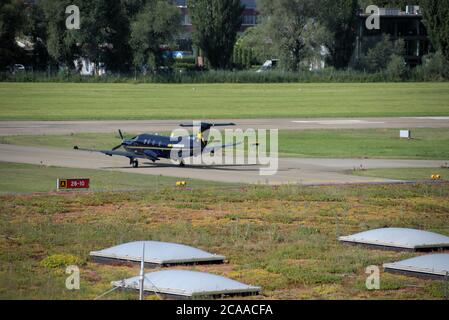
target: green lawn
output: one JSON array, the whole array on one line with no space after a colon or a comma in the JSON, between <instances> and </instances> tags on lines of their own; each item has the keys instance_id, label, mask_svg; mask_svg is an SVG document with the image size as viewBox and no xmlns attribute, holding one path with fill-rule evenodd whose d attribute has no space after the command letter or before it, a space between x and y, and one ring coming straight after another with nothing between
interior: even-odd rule
<instances>
[{"instance_id":1,"label":"green lawn","mask_svg":"<svg viewBox=\"0 0 449 320\"><path fill-rule=\"evenodd\" d=\"M279 139L280 143L279 151L281 156L355 158L363 157L374 158L398 158L421 159L434 159L449 160L449 129L417 129L413 130L414 139L410 140L399 139L399 129L368 129L364 130L323 130L301 131L280 131ZM8 136L0 137L0 143L61 148L72 148L76 145L86 148L109 149L121 142L116 133L106 134L94 134L82 133L82 134L47 136ZM126 135L132 136L131 132Z\"/></svg>"},{"instance_id":2,"label":"green lawn","mask_svg":"<svg viewBox=\"0 0 449 320\"><path fill-rule=\"evenodd\" d=\"M168 186L174 186L179 179L168 177L127 173L108 171L64 168L0 162L0 193L18 193L41 192L50 192L56 190L56 179L61 178L91 178L90 191L95 191L146 190L155 190ZM189 187L207 186L223 186L228 184L196 180L187 179Z\"/></svg>"},{"instance_id":3,"label":"green lawn","mask_svg":"<svg viewBox=\"0 0 449 320\"><path fill-rule=\"evenodd\" d=\"M366 129L364 130L324 130L302 131L282 131L280 134L280 153L291 156L312 157L360 158L358 157L375 158L396 158L419 159L436 159L449 160L449 129L416 129L412 130L413 136L412 140L399 139L399 129Z\"/></svg>"},{"instance_id":4,"label":"green lawn","mask_svg":"<svg viewBox=\"0 0 449 320\"><path fill-rule=\"evenodd\" d=\"M285 117L357 117L380 116L449 116L449 83L380 83L358 84L185 84L180 85L148 84L84 84L62 83L0 83L0 120L20 119L25 120L126 119L190 119L213 118L262 118Z\"/></svg>"},{"instance_id":5,"label":"green lawn","mask_svg":"<svg viewBox=\"0 0 449 320\"><path fill-rule=\"evenodd\" d=\"M449 168L396 168L394 169L379 169L359 170L352 172L356 175L370 177L377 177L391 179L395 180L414 181L430 180L433 175L440 175L442 180L449 180Z\"/></svg>"}]
</instances>

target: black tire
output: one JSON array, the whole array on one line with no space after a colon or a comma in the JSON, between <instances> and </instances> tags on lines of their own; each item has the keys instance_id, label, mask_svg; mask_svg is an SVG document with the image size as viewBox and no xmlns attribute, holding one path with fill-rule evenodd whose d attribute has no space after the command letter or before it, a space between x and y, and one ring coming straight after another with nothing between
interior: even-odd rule
<instances>
[{"instance_id":1,"label":"black tire","mask_svg":"<svg viewBox=\"0 0 449 320\"><path fill-rule=\"evenodd\" d=\"M181 160L179 164L180 167L185 167L185 164L183 160Z\"/></svg>"},{"instance_id":2,"label":"black tire","mask_svg":"<svg viewBox=\"0 0 449 320\"><path fill-rule=\"evenodd\" d=\"M138 168L139 166L139 164L137 160L133 160L135 161L132 161L132 167L134 168Z\"/></svg>"}]
</instances>

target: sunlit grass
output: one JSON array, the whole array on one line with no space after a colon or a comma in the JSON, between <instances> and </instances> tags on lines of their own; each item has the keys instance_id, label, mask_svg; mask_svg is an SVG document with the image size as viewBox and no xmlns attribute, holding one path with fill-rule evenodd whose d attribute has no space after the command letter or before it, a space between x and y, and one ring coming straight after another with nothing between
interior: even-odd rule
<instances>
[{"instance_id":1,"label":"sunlit grass","mask_svg":"<svg viewBox=\"0 0 449 320\"><path fill-rule=\"evenodd\" d=\"M167 186L174 186L179 179L177 178L154 175L147 175L110 171L68 168L11 163L0 162L0 193L52 192L57 190L56 183L57 179L69 178L89 178L91 183L89 191L121 191L144 190L159 190ZM233 186L231 184L222 183L191 179L181 179L186 181L189 187L208 186L212 187L217 186ZM52 210L53 206L47 209Z\"/></svg>"},{"instance_id":2,"label":"sunlit grass","mask_svg":"<svg viewBox=\"0 0 449 320\"><path fill-rule=\"evenodd\" d=\"M354 174L362 176L373 177L380 177L390 179L398 180L413 181L432 180L432 176L440 176L440 180L449 180L449 168L441 167L439 168L404 168L384 169L380 169L358 170L353 172Z\"/></svg>"},{"instance_id":3,"label":"sunlit grass","mask_svg":"<svg viewBox=\"0 0 449 320\"><path fill-rule=\"evenodd\" d=\"M374 83L356 84L352 83L292 84L152 84L122 84L26 83L0 83L0 120L30 120L129 119L213 119L222 118L231 119L254 118L309 117L357 117L380 116L449 116L449 83Z\"/></svg>"}]
</instances>

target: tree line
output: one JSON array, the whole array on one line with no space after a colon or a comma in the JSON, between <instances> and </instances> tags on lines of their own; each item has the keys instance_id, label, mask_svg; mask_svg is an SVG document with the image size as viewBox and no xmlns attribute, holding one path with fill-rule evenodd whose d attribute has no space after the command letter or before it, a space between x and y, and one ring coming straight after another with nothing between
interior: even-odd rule
<instances>
[{"instance_id":1,"label":"tree line","mask_svg":"<svg viewBox=\"0 0 449 320\"><path fill-rule=\"evenodd\" d=\"M262 21L254 30L248 30L240 41L243 47L251 48L252 53L262 58L270 56L278 56L285 70L296 71L302 68L304 60L309 60L320 54L324 47L326 51L326 65L339 69L346 69L350 66L368 71L380 71L371 64L372 60L387 58L385 62L393 61L402 55L405 48L402 40L395 43L382 40L373 47L358 61L354 61L354 52L356 44L357 30L359 22L357 14L364 11L368 6L373 4L382 7L396 7L404 10L406 5L419 5L424 17L423 22L429 34L434 51L438 51L448 61L449 53L448 49L449 41L449 0L397 0L393 1L377 0L258 0Z\"/></svg>"},{"instance_id":2,"label":"tree line","mask_svg":"<svg viewBox=\"0 0 449 320\"><path fill-rule=\"evenodd\" d=\"M96 64L104 63L110 72L125 72L140 71L143 65L155 70L170 63L171 57L167 55L167 48L176 48L176 40L183 31L181 23L181 14L174 1L162 0L39 0L36 5L28 5L22 0L3 0L0 4L0 71L4 71L10 64L23 62L37 70L46 70L48 66L74 68L74 60L81 56ZM408 4L420 4L424 17L424 23L430 36L433 48L440 54L440 58L447 63L449 55L449 0L400 0L394 1L368 0L258 0L259 24L247 30L242 36L237 35L242 25L244 8L239 0L186 0L194 30L193 35L193 44L206 59L210 68L222 70L236 68L236 61L244 67L251 65L252 61L270 57L280 58L282 68L294 72L301 69L304 60L319 54L323 47L327 49L327 64L337 69L348 69L355 47L357 20L357 12L369 4L396 6L404 8ZM400 67L401 42L393 44L383 41L361 61L371 67L378 62L379 68L386 68L382 60L386 57ZM65 24L67 16L64 9L71 4L77 5L81 13L81 29L68 31ZM24 39L32 46L32 50L25 50L17 45L17 39Z\"/></svg>"}]
</instances>

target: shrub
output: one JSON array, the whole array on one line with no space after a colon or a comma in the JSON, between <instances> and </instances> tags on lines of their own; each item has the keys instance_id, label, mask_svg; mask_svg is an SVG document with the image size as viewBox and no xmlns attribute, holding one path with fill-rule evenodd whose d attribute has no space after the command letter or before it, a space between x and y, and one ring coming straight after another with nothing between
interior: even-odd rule
<instances>
[{"instance_id":1,"label":"shrub","mask_svg":"<svg viewBox=\"0 0 449 320\"><path fill-rule=\"evenodd\" d=\"M56 254L47 257L43 259L40 263L41 266L49 269L53 269L62 267L66 267L72 265L82 265L83 263L82 259L79 258L75 256L67 254Z\"/></svg>"},{"instance_id":2,"label":"shrub","mask_svg":"<svg viewBox=\"0 0 449 320\"><path fill-rule=\"evenodd\" d=\"M425 81L440 81L449 79L449 68L448 63L445 58L441 52L433 53L427 55L423 57L423 61L422 65L417 67L414 74L415 78L424 80Z\"/></svg>"},{"instance_id":3,"label":"shrub","mask_svg":"<svg viewBox=\"0 0 449 320\"><path fill-rule=\"evenodd\" d=\"M175 64L175 72L142 75L126 74L110 74L100 77L96 76L90 77L76 74L54 75L49 75L45 73L31 72L13 75L8 73L0 73L0 82L56 82L61 83L65 82L76 83L360 83L385 82L402 80L407 81L443 81L449 78L447 68L443 63L439 69L434 66L441 63L433 59L424 66L417 68L411 72L400 63L398 59L393 56L387 65L387 69L375 72L368 72L357 70L335 70L331 68L317 71L302 70L301 72L289 72L278 70L258 73L253 70L239 71L199 70L188 64ZM437 70L441 71L435 75Z\"/></svg>"},{"instance_id":4,"label":"shrub","mask_svg":"<svg viewBox=\"0 0 449 320\"><path fill-rule=\"evenodd\" d=\"M407 74L408 68L407 69L406 63L403 57L401 56L396 55L392 55L390 61L387 66L386 71L391 80L398 81L400 81L404 79Z\"/></svg>"},{"instance_id":5,"label":"shrub","mask_svg":"<svg viewBox=\"0 0 449 320\"><path fill-rule=\"evenodd\" d=\"M390 36L384 35L380 41L376 43L373 47L369 49L365 55L362 55L361 59L357 63L357 68L360 69L366 70L370 72L379 72L387 69L393 58L402 56L404 50L405 44L403 40L391 41Z\"/></svg>"}]
</instances>

